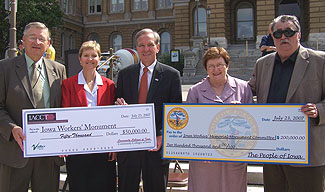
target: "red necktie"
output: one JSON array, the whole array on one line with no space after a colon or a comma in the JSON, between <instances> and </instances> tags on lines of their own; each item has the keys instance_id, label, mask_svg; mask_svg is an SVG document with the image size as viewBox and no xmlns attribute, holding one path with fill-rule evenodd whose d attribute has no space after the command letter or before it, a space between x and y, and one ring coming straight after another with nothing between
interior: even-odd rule
<instances>
[{"instance_id":1,"label":"red necktie","mask_svg":"<svg viewBox=\"0 0 325 192\"><path fill-rule=\"evenodd\" d=\"M144 69L143 67L143 72L140 83L139 93L138 98L138 102L139 104L143 104L146 103L147 93L148 84L147 75L148 69L146 66Z\"/></svg>"}]
</instances>

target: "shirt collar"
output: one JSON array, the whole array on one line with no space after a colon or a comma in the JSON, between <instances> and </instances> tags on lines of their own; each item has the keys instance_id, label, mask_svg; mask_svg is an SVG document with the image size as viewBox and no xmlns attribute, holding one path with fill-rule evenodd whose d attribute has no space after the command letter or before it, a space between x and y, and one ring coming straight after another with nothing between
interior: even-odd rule
<instances>
[{"instance_id":1,"label":"shirt collar","mask_svg":"<svg viewBox=\"0 0 325 192\"><path fill-rule=\"evenodd\" d=\"M151 65L147 67L151 74L152 73L153 73L154 68L157 62L157 60L155 60ZM146 67L145 66L142 62L141 60L140 65L140 71L144 71L142 70Z\"/></svg>"},{"instance_id":2,"label":"shirt collar","mask_svg":"<svg viewBox=\"0 0 325 192\"><path fill-rule=\"evenodd\" d=\"M289 61L293 63L294 64L295 64L297 57L298 54L300 49L300 45L293 54L285 61L283 62ZM278 53L276 53L276 57L275 58L276 60L281 62L282 63L281 59Z\"/></svg>"},{"instance_id":3,"label":"shirt collar","mask_svg":"<svg viewBox=\"0 0 325 192\"><path fill-rule=\"evenodd\" d=\"M84 76L82 72L84 71L82 70L81 70L78 75L78 84L86 84L86 82ZM95 72L96 76L95 80L95 84L98 85L103 85L103 83L102 79L100 75L96 70Z\"/></svg>"},{"instance_id":4,"label":"shirt collar","mask_svg":"<svg viewBox=\"0 0 325 192\"><path fill-rule=\"evenodd\" d=\"M25 52L25 56L26 62L28 67L31 68L33 63L35 62L35 61L34 61L28 56L27 55ZM42 62L42 58L43 58L42 56L37 62L36 60L36 63L40 63L39 64Z\"/></svg>"}]
</instances>

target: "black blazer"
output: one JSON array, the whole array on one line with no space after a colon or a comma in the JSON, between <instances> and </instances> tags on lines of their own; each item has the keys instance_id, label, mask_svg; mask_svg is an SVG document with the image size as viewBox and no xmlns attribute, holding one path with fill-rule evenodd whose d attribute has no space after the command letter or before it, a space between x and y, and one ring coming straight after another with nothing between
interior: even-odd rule
<instances>
[{"instance_id":1,"label":"black blazer","mask_svg":"<svg viewBox=\"0 0 325 192\"><path fill-rule=\"evenodd\" d=\"M163 106L163 103L182 103L182 97L180 77L180 73L175 69L167 65L157 62L157 63L154 69L153 74L149 88L146 103L154 103L155 110L156 132L157 136L162 135ZM118 75L116 95L117 98L124 98L128 104L138 104L138 86L140 70L140 64L133 64L121 70Z\"/></svg>"}]
</instances>

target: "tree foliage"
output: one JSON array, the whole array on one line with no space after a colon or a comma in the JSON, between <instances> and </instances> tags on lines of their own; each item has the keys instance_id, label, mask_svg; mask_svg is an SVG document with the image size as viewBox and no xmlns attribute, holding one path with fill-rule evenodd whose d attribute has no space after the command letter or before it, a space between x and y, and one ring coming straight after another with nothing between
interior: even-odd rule
<instances>
[{"instance_id":1,"label":"tree foliage","mask_svg":"<svg viewBox=\"0 0 325 192\"><path fill-rule=\"evenodd\" d=\"M17 40L22 39L24 27L31 22L38 21L44 23L49 29L52 33L54 28L62 27L63 23L63 13L57 0L18 0L18 4L16 18L16 26L17 32L16 34ZM4 9L4 1L2 1L0 11L0 17L4 22L0 22L0 44L1 58L4 58L4 54L5 50L2 46L7 47L9 40L9 18L5 19L8 14Z\"/></svg>"}]
</instances>

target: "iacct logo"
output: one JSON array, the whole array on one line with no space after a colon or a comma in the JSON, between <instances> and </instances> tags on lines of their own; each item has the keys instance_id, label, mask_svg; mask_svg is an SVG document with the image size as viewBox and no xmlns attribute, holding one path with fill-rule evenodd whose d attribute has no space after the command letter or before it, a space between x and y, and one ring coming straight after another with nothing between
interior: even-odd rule
<instances>
[{"instance_id":1,"label":"iacct logo","mask_svg":"<svg viewBox=\"0 0 325 192\"><path fill-rule=\"evenodd\" d=\"M55 121L56 119L56 113L47 113L43 114L29 114L27 115L28 119L28 122L32 122L47 121Z\"/></svg>"}]
</instances>

